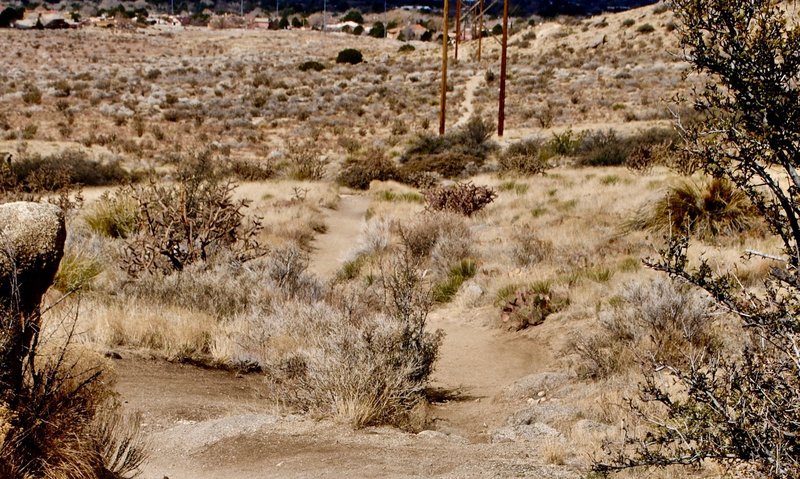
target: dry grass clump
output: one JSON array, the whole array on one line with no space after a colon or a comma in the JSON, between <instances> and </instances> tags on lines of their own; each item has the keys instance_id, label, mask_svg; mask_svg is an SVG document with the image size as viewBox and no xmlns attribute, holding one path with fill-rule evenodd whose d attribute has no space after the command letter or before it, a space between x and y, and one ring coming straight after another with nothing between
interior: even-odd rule
<instances>
[{"instance_id":1,"label":"dry grass clump","mask_svg":"<svg viewBox=\"0 0 800 479\"><path fill-rule=\"evenodd\" d=\"M686 285L678 285L668 279L661 277L643 284L631 283L625 286L620 297L614 299L611 310L600 314L600 331L592 335L584 335L574 338L569 349L577 354L576 372L581 376L595 379L604 378L624 372L644 362L682 366L709 356L723 346L713 326L712 301Z\"/></svg>"},{"instance_id":2,"label":"dry grass clump","mask_svg":"<svg viewBox=\"0 0 800 479\"><path fill-rule=\"evenodd\" d=\"M512 331L519 331L528 327L540 325L551 315L565 308L569 303L569 299L564 293L555 293L549 281L541 281L531 285L521 286L512 284L498 291L496 303L501 309L501 315L500 319L503 326Z\"/></svg>"},{"instance_id":3,"label":"dry grass clump","mask_svg":"<svg viewBox=\"0 0 800 479\"><path fill-rule=\"evenodd\" d=\"M634 218L625 225L632 229L644 229L658 233L679 234L688 233L708 240L723 235L731 235L748 231L759 224L755 209L746 195L727 180L716 178L699 183L687 179L670 186L664 197L654 203L644 206Z\"/></svg>"},{"instance_id":4,"label":"dry grass clump","mask_svg":"<svg viewBox=\"0 0 800 479\"><path fill-rule=\"evenodd\" d=\"M92 205L84 215L84 219L91 230L100 235L111 238L127 238L138 231L140 217L139 206L134 196L134 190L127 188L121 188L112 193L104 193L99 200Z\"/></svg>"},{"instance_id":5,"label":"dry grass clump","mask_svg":"<svg viewBox=\"0 0 800 479\"><path fill-rule=\"evenodd\" d=\"M429 286L424 282L417 265L409 255L397 255L386 262L380 278L369 286L361 282L355 291L339 290L331 292L325 299L300 300L286 297L264 309L253 310L238 316L224 326L228 336L216 342L217 355L227 354L233 362L256 364L265 371L273 399L287 406L320 415L333 417L357 427L386 423L407 426L415 409L424 399L423 393L438 353L440 335L424 330L431 303Z\"/></svg>"}]
</instances>

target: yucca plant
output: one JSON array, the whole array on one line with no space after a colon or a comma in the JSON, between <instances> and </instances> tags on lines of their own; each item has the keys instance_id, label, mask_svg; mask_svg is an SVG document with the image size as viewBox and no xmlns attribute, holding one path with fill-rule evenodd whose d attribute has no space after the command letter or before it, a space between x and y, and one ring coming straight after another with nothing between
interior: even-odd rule
<instances>
[{"instance_id":1,"label":"yucca plant","mask_svg":"<svg viewBox=\"0 0 800 479\"><path fill-rule=\"evenodd\" d=\"M709 239L724 235L736 234L750 229L757 224L757 212L744 192L736 188L729 180L715 178L708 181L698 183L688 179L680 181L669 187L665 195L653 203L644 206L626 226L631 229L639 229L674 235L686 233L704 239Z\"/></svg>"}]
</instances>

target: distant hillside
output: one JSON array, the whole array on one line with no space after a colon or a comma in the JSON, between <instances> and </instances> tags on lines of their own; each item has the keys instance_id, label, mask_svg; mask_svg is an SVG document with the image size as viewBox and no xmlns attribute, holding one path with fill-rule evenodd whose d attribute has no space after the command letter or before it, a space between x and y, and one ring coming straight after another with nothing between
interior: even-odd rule
<instances>
[{"instance_id":1,"label":"distant hillside","mask_svg":"<svg viewBox=\"0 0 800 479\"><path fill-rule=\"evenodd\" d=\"M256 8L271 12L277 8L288 13L321 11L325 5L329 11L343 12L351 8L357 8L364 12L381 12L386 8L394 8L411 5L426 6L435 9L441 9L443 2L439 0L326 0L253 0L137 0L134 5L139 8L145 3L160 11L168 12L173 1L175 11L199 12L206 9L218 12L226 11L237 12L242 8L246 13ZM510 7L513 15L524 16L536 14L548 17L564 14L571 15L584 15L597 14L606 11L619 11L655 3L655 0L511 0ZM87 7L92 6L107 8L120 3L133 4L129 1L105 0L86 0L82 2L68 2L69 8L73 8L77 4ZM68 5L58 0L44 0L44 4L55 4ZM498 13L503 2L498 2L493 10ZM37 4L29 0L22 0L23 5ZM477 0L464 0L471 3Z\"/></svg>"}]
</instances>

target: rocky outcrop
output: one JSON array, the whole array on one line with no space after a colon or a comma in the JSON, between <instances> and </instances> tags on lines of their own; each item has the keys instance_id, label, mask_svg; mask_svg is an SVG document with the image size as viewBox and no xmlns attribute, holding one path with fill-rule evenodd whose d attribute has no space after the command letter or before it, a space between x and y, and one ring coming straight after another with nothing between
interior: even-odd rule
<instances>
[{"instance_id":1,"label":"rocky outcrop","mask_svg":"<svg viewBox=\"0 0 800 479\"><path fill-rule=\"evenodd\" d=\"M29 313L37 308L43 295L51 285L63 254L63 249L66 236L64 217L60 208L54 205L28 202L15 202L0 205L0 304L6 308L19 305L19 311L24 314Z\"/></svg>"},{"instance_id":2,"label":"rocky outcrop","mask_svg":"<svg viewBox=\"0 0 800 479\"><path fill-rule=\"evenodd\" d=\"M66 234L64 217L61 209L54 205L24 202L0 205L0 401L14 407L14 403L20 399L19 391L22 386L26 361L34 349L40 325L39 310L42 297L52 283L62 258Z\"/></svg>"}]
</instances>

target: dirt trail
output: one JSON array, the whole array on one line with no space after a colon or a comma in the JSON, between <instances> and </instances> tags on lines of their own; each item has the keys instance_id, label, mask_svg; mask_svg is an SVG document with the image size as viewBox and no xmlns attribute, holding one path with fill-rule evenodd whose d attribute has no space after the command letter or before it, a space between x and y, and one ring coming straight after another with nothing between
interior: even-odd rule
<instances>
[{"instance_id":1,"label":"dirt trail","mask_svg":"<svg viewBox=\"0 0 800 479\"><path fill-rule=\"evenodd\" d=\"M328 228L326 233L317 236L314 242L314 251L310 259L309 270L322 279L331 279L341 267L343 262L347 260L347 255L357 246L362 230L366 214L370 201L368 197L357 195L341 195L337 210L327 210L325 222Z\"/></svg>"},{"instance_id":2,"label":"dirt trail","mask_svg":"<svg viewBox=\"0 0 800 479\"><path fill-rule=\"evenodd\" d=\"M522 404L503 398L503 390L520 378L540 370L550 360L533 339L501 330L490 324L491 308L468 309L456 302L433 311L428 328L446 333L431 385L448 398L430 406L431 430L416 435L387 427L357 431L330 422L280 414L278 408L263 396L265 385L258 375L238 376L232 373L142 359L116 360L119 381L117 387L127 409L143 411L144 430L150 436L153 450L141 476L146 479L193 479L382 477L392 479L412 477L461 478L507 477L578 478L574 468L542 464L530 458L531 445L517 442L490 443L489 436ZM351 194L341 198L338 209L326 213L328 231L317 238L309 269L324 279L334 276L346 254L358 244L370 198Z\"/></svg>"},{"instance_id":3,"label":"dirt trail","mask_svg":"<svg viewBox=\"0 0 800 479\"><path fill-rule=\"evenodd\" d=\"M475 110L474 105L475 90L480 86L480 82L484 78L484 74L478 73L467 81L465 88L464 99L462 104L464 111L457 122L453 126L453 128L457 128L467 123L467 122L473 114Z\"/></svg>"}]
</instances>

